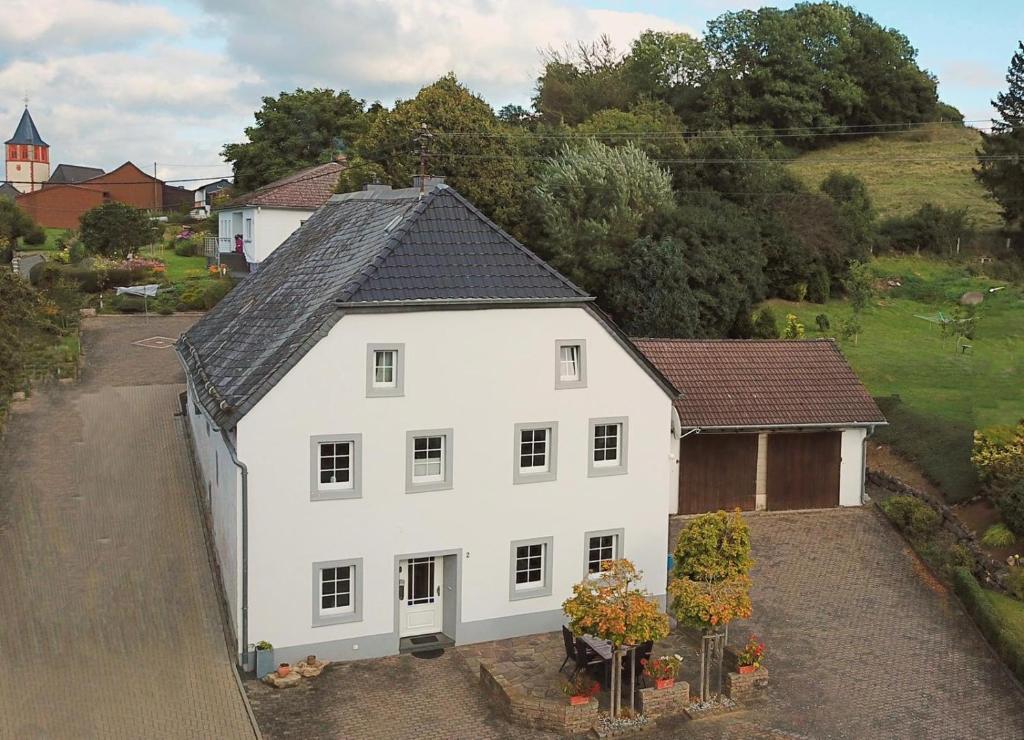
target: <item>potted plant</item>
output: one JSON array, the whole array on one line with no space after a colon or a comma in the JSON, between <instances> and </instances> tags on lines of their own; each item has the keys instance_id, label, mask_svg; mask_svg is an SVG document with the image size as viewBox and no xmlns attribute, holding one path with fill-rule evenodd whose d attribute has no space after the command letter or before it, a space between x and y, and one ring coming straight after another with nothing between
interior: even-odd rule
<instances>
[{"instance_id":1,"label":"potted plant","mask_svg":"<svg viewBox=\"0 0 1024 740\"><path fill-rule=\"evenodd\" d=\"M738 666L738 673L743 674L749 674L754 672L760 668L766 652L764 643L759 641L755 635L751 635L744 649L739 655L737 660Z\"/></svg>"},{"instance_id":2,"label":"potted plant","mask_svg":"<svg viewBox=\"0 0 1024 740\"><path fill-rule=\"evenodd\" d=\"M571 705L582 705L588 703L591 697L595 696L600 691L600 684L585 673L581 671L563 685L563 691L569 698Z\"/></svg>"},{"instance_id":3,"label":"potted plant","mask_svg":"<svg viewBox=\"0 0 1024 740\"><path fill-rule=\"evenodd\" d=\"M255 647L256 663L256 670L257 678L261 679L274 670L274 663L273 646L268 642L263 640L256 643Z\"/></svg>"},{"instance_id":4,"label":"potted plant","mask_svg":"<svg viewBox=\"0 0 1024 740\"><path fill-rule=\"evenodd\" d=\"M675 679L682 662L682 657L677 654L670 656L663 656L655 659L642 662L644 674L652 678L655 684L655 688L660 690L674 686Z\"/></svg>"}]
</instances>

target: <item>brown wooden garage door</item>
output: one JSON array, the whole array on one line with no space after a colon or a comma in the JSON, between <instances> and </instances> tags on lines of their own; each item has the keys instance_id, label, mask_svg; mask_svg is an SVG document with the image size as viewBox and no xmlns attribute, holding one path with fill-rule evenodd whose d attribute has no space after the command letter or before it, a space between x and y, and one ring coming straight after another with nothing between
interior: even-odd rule
<instances>
[{"instance_id":1,"label":"brown wooden garage door","mask_svg":"<svg viewBox=\"0 0 1024 740\"><path fill-rule=\"evenodd\" d=\"M679 513L687 514L736 509L751 510L755 508L758 434L692 434L682 440L681 449L679 485Z\"/></svg>"},{"instance_id":2,"label":"brown wooden garage door","mask_svg":"<svg viewBox=\"0 0 1024 740\"><path fill-rule=\"evenodd\" d=\"M840 466L841 456L841 432L814 432L810 433L770 433L768 437L766 493L768 510L780 510L836 507L839 503Z\"/></svg>"}]
</instances>

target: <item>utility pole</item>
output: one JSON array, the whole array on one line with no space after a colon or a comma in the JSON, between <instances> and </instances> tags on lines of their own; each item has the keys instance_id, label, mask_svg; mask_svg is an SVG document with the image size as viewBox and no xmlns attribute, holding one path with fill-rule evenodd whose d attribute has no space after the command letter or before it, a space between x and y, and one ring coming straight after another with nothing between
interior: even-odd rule
<instances>
[{"instance_id":1,"label":"utility pole","mask_svg":"<svg viewBox=\"0 0 1024 740\"><path fill-rule=\"evenodd\" d=\"M421 123L420 131L416 138L419 144L420 174L420 196L426 193L427 171L428 145L433 138L426 123Z\"/></svg>"}]
</instances>

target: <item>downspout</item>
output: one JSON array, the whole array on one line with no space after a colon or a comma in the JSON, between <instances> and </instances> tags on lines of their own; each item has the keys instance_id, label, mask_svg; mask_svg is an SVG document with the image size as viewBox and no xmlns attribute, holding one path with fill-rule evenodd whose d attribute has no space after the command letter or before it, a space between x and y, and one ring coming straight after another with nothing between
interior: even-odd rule
<instances>
[{"instance_id":1,"label":"downspout","mask_svg":"<svg viewBox=\"0 0 1024 740\"><path fill-rule=\"evenodd\" d=\"M861 481L861 494L860 499L862 505L866 504L866 489L867 467L867 444L868 438L875 432L875 426L872 425L867 428L867 431L862 441L862 458Z\"/></svg>"},{"instance_id":2,"label":"downspout","mask_svg":"<svg viewBox=\"0 0 1024 740\"><path fill-rule=\"evenodd\" d=\"M248 473L247 466L239 460L234 446L226 430L221 428L221 434L227 448L233 464L237 466L241 473L241 599L240 636L244 658L242 667L249 671L248 626L248 507L247 485Z\"/></svg>"}]
</instances>

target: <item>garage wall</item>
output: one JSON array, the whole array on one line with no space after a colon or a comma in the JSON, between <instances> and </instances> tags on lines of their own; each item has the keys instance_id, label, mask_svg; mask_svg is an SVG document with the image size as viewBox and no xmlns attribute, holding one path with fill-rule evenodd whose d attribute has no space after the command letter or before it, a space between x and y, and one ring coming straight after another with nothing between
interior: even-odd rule
<instances>
[{"instance_id":1,"label":"garage wall","mask_svg":"<svg viewBox=\"0 0 1024 740\"><path fill-rule=\"evenodd\" d=\"M839 502L840 506L859 506L862 502L862 498L864 467L864 442L868 431L863 428L851 428L843 431L841 447L840 490Z\"/></svg>"}]
</instances>

